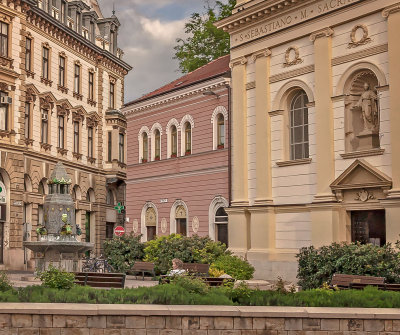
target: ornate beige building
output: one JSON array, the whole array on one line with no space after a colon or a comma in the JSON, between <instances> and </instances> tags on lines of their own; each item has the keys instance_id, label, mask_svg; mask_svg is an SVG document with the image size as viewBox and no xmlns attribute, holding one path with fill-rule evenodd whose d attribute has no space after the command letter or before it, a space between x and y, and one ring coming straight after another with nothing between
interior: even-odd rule
<instances>
[{"instance_id":1,"label":"ornate beige building","mask_svg":"<svg viewBox=\"0 0 400 335\"><path fill-rule=\"evenodd\" d=\"M77 220L83 231L82 239L95 243L97 253L101 250L103 240L112 233L113 225L122 221L122 214L118 218L114 208L115 202L124 202L126 169L125 161L126 119L118 110L123 105L124 77L132 68L122 60L122 53L117 44L119 21L115 15L109 18L103 17L96 0L75 1L57 0L0 0L0 213L0 267L11 269L21 269L32 264L30 253L23 249L22 240L36 240L36 226L43 221L43 198L47 191L47 180L57 161L63 162L73 180L72 195L76 202Z\"/></svg>"},{"instance_id":2,"label":"ornate beige building","mask_svg":"<svg viewBox=\"0 0 400 335\"><path fill-rule=\"evenodd\" d=\"M217 23L219 27L231 34L232 100L232 202L229 211L229 239L231 249L247 257L256 267L256 276L273 279L280 275L288 279L294 279L296 274L296 254L301 247L312 245L317 247L340 241L382 244L400 239L400 43L397 35L400 29L400 2L393 0L239 0L232 16Z\"/></svg>"}]
</instances>

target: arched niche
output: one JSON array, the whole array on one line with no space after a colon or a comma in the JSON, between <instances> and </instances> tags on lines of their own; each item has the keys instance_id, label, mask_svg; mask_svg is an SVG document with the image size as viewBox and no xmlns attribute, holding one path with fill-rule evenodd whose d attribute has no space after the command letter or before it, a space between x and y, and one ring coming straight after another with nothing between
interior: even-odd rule
<instances>
[{"instance_id":1,"label":"arched niche","mask_svg":"<svg viewBox=\"0 0 400 335\"><path fill-rule=\"evenodd\" d=\"M343 87L345 96L345 148L346 152L350 152L365 151L380 148L379 130L380 120L380 114L379 95L377 89L381 84L377 75L373 70L366 68L360 68L352 72L345 82Z\"/></svg>"}]
</instances>

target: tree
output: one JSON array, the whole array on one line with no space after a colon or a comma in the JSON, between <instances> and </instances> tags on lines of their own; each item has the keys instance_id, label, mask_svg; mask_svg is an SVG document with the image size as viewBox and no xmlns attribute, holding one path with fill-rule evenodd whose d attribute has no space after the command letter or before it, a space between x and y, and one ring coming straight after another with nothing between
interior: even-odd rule
<instances>
[{"instance_id":1,"label":"tree","mask_svg":"<svg viewBox=\"0 0 400 335\"><path fill-rule=\"evenodd\" d=\"M179 69L184 73L190 72L208 63L213 60L230 53L230 40L229 34L215 27L214 23L230 15L236 3L236 0L229 0L226 4L221 1L216 1L215 6L211 7L210 2L206 0L205 13L193 13L190 18L189 22L185 23L185 34L189 35L186 39L178 38L176 47L174 47L175 53L174 59L179 59Z\"/></svg>"}]
</instances>

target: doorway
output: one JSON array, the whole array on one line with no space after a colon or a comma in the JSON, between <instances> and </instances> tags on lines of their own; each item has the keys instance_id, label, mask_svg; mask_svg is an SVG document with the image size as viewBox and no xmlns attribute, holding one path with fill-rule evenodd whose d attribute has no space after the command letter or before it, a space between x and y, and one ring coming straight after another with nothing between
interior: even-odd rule
<instances>
[{"instance_id":1,"label":"doorway","mask_svg":"<svg viewBox=\"0 0 400 335\"><path fill-rule=\"evenodd\" d=\"M181 219L176 219L177 230L177 234L179 234L183 236L187 236L187 228L186 219L180 218Z\"/></svg>"},{"instance_id":2,"label":"doorway","mask_svg":"<svg viewBox=\"0 0 400 335\"><path fill-rule=\"evenodd\" d=\"M379 246L383 246L386 242L386 235L385 210L373 210L371 211L355 211L351 212L351 228L352 242L359 242L363 244L371 243L371 244Z\"/></svg>"}]
</instances>

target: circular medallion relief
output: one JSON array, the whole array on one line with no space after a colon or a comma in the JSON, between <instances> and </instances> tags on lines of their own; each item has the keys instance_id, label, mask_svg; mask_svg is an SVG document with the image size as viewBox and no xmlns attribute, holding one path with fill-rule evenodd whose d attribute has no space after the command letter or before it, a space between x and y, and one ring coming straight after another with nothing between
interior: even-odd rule
<instances>
[{"instance_id":1,"label":"circular medallion relief","mask_svg":"<svg viewBox=\"0 0 400 335\"><path fill-rule=\"evenodd\" d=\"M167 231L167 222L166 218L162 218L161 221L161 230L164 235Z\"/></svg>"},{"instance_id":2,"label":"circular medallion relief","mask_svg":"<svg viewBox=\"0 0 400 335\"><path fill-rule=\"evenodd\" d=\"M132 223L133 225L133 232L136 234L138 231L138 226L139 228L138 221L137 219L134 219Z\"/></svg>"},{"instance_id":3,"label":"circular medallion relief","mask_svg":"<svg viewBox=\"0 0 400 335\"><path fill-rule=\"evenodd\" d=\"M199 220L197 216L195 216L192 221L192 229L194 233L197 233L199 229Z\"/></svg>"},{"instance_id":4,"label":"circular medallion relief","mask_svg":"<svg viewBox=\"0 0 400 335\"><path fill-rule=\"evenodd\" d=\"M352 48L369 43L372 41L370 37L369 39L369 34L367 26L363 25L359 24L361 25L357 25L352 29L350 37L351 41L348 45L348 48Z\"/></svg>"},{"instance_id":5,"label":"circular medallion relief","mask_svg":"<svg viewBox=\"0 0 400 335\"><path fill-rule=\"evenodd\" d=\"M284 67L287 67L299 64L303 62L303 61L300 57L300 53L298 48L296 47L291 47L287 49L285 55L285 60Z\"/></svg>"}]
</instances>

